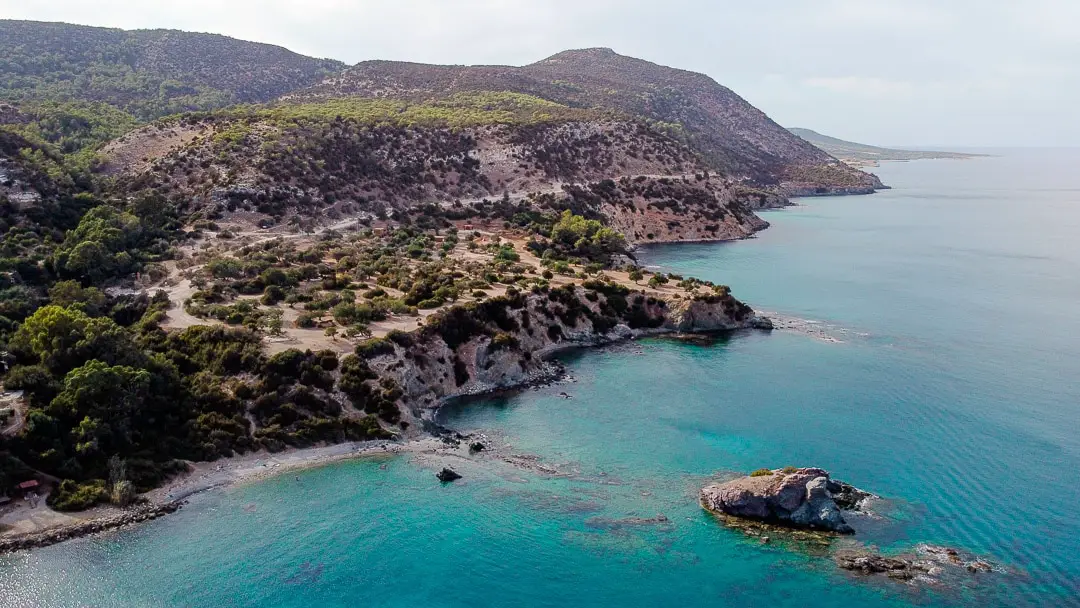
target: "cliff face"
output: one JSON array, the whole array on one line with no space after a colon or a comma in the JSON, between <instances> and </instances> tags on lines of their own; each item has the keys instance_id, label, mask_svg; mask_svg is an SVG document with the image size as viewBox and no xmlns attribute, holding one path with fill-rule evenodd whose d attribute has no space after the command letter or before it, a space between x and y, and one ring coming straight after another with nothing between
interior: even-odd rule
<instances>
[{"instance_id":1,"label":"cliff face","mask_svg":"<svg viewBox=\"0 0 1080 608\"><path fill-rule=\"evenodd\" d=\"M767 326L748 306L727 294L711 294L670 304L640 292L631 292L613 285L591 284L584 287L566 287L549 291L489 300L481 304L458 307L433 315L418 333L391 337L393 349L386 348L366 362L382 382L389 378L401 391L400 405L404 420L429 419L446 398L515 387L543 377L552 370L545 356L568 347L600 345L646 334L673 332L712 331Z\"/></svg>"}]
</instances>

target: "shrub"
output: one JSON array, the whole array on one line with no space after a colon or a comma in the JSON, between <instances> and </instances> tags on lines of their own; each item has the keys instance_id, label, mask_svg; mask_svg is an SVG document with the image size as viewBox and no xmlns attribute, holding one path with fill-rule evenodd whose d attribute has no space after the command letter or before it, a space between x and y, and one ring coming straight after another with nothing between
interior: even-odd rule
<instances>
[{"instance_id":1,"label":"shrub","mask_svg":"<svg viewBox=\"0 0 1080 608\"><path fill-rule=\"evenodd\" d=\"M356 355L364 359L374 358L383 355L394 354L394 344L390 340L382 338L371 338L357 345L355 349Z\"/></svg>"},{"instance_id":2,"label":"shrub","mask_svg":"<svg viewBox=\"0 0 1080 608\"><path fill-rule=\"evenodd\" d=\"M268 285L265 289L262 297L259 301L264 305L274 305L285 299L286 295L285 291L280 287L276 285Z\"/></svg>"},{"instance_id":3,"label":"shrub","mask_svg":"<svg viewBox=\"0 0 1080 608\"><path fill-rule=\"evenodd\" d=\"M754 471L750 473L750 477L757 477L770 476L774 473L769 469L765 468L761 468Z\"/></svg>"},{"instance_id":4,"label":"shrub","mask_svg":"<svg viewBox=\"0 0 1080 608\"><path fill-rule=\"evenodd\" d=\"M63 480L56 492L50 494L47 501L50 507L58 511L79 511L87 509L109 498L105 488L105 481L100 479L93 480L80 484L72 480Z\"/></svg>"},{"instance_id":5,"label":"shrub","mask_svg":"<svg viewBox=\"0 0 1080 608\"><path fill-rule=\"evenodd\" d=\"M413 336L408 332L396 329L391 331L386 335L386 339L404 347L412 346L413 342Z\"/></svg>"},{"instance_id":6,"label":"shrub","mask_svg":"<svg viewBox=\"0 0 1080 608\"><path fill-rule=\"evenodd\" d=\"M798 471L798 468L793 466L787 466L783 468L781 472L785 474L792 474Z\"/></svg>"},{"instance_id":7,"label":"shrub","mask_svg":"<svg viewBox=\"0 0 1080 608\"><path fill-rule=\"evenodd\" d=\"M518 339L509 333L500 331L496 333L491 342L490 350L495 351L506 349L514 349L518 347Z\"/></svg>"}]
</instances>

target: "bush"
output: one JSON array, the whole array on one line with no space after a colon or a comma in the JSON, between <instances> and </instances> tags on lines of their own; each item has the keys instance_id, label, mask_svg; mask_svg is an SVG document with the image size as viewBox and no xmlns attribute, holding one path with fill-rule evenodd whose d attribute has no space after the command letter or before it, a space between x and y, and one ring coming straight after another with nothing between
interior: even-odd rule
<instances>
[{"instance_id":1,"label":"bush","mask_svg":"<svg viewBox=\"0 0 1080 608\"><path fill-rule=\"evenodd\" d=\"M798 468L793 466L787 466L783 468L781 472L785 474L792 474L798 471Z\"/></svg>"},{"instance_id":2,"label":"bush","mask_svg":"<svg viewBox=\"0 0 1080 608\"><path fill-rule=\"evenodd\" d=\"M282 288L276 285L268 285L265 289L262 297L259 301L264 305L274 305L285 299L287 294L285 292Z\"/></svg>"},{"instance_id":3,"label":"bush","mask_svg":"<svg viewBox=\"0 0 1080 608\"><path fill-rule=\"evenodd\" d=\"M129 505L134 499L136 494L134 485L130 481L122 480L114 484L111 496L111 501L118 506L125 507Z\"/></svg>"},{"instance_id":4,"label":"bush","mask_svg":"<svg viewBox=\"0 0 1080 608\"><path fill-rule=\"evenodd\" d=\"M754 471L750 473L750 477L757 477L770 476L774 473L769 469L765 468L761 468Z\"/></svg>"},{"instance_id":5,"label":"bush","mask_svg":"<svg viewBox=\"0 0 1080 608\"><path fill-rule=\"evenodd\" d=\"M499 331L492 339L490 349L492 351L496 351L504 349L516 349L519 344L517 338L508 333Z\"/></svg>"},{"instance_id":6,"label":"bush","mask_svg":"<svg viewBox=\"0 0 1080 608\"><path fill-rule=\"evenodd\" d=\"M393 343L387 339L381 338L371 338L357 345L355 349L356 355L364 359L374 358L383 355L393 354L395 352Z\"/></svg>"},{"instance_id":7,"label":"bush","mask_svg":"<svg viewBox=\"0 0 1080 608\"><path fill-rule=\"evenodd\" d=\"M80 484L72 480L68 479L62 481L57 491L49 495L47 502L50 507L58 511L80 511L85 510L109 498L105 488L105 481L100 479L93 480Z\"/></svg>"}]
</instances>

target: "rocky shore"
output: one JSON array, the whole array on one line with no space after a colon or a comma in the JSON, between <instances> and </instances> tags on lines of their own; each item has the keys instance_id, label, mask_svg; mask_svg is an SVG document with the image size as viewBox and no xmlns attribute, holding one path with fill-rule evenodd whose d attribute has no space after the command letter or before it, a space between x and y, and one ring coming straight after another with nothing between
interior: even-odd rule
<instances>
[{"instance_id":1,"label":"rocky shore","mask_svg":"<svg viewBox=\"0 0 1080 608\"><path fill-rule=\"evenodd\" d=\"M131 508L121 514L73 523L37 532L5 537L0 537L0 554L48 546L72 539L112 530L156 519L165 515L173 513L180 509L184 503L180 499L162 504L148 503Z\"/></svg>"},{"instance_id":2,"label":"rocky shore","mask_svg":"<svg viewBox=\"0 0 1080 608\"><path fill-rule=\"evenodd\" d=\"M842 534L854 534L855 530L844 519L842 511L859 510L873 495L848 484L831 479L827 471L817 468L789 468L773 470L762 469L747 476L722 483L709 485L701 490L700 497L702 506L712 512L796 528L827 531Z\"/></svg>"},{"instance_id":3,"label":"rocky shore","mask_svg":"<svg viewBox=\"0 0 1080 608\"><path fill-rule=\"evenodd\" d=\"M504 299L500 308L489 302L474 309L461 309L429 321L417 332L390 342L377 354L366 361L380 379L401 388L400 409L410 433L419 433L445 403L453 399L484 394L547 382L559 376L562 370L550 360L553 355L569 349L602 346L646 336L680 333L703 333L755 328L771 330L771 322L728 294L709 294L667 302L642 292L632 292L623 287L601 286L595 289L569 286L546 293L532 293Z\"/></svg>"}]
</instances>

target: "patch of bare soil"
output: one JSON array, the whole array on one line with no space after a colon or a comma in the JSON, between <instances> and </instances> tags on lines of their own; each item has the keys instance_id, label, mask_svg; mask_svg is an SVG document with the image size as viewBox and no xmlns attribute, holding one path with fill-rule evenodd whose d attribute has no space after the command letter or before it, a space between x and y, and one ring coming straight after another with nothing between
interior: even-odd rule
<instances>
[{"instance_id":1,"label":"patch of bare soil","mask_svg":"<svg viewBox=\"0 0 1080 608\"><path fill-rule=\"evenodd\" d=\"M110 143L102 150L101 155L104 160L101 170L104 174L111 175L126 172L143 170L154 160L180 149L210 130L208 126L195 126L175 124L167 125L152 124L134 131Z\"/></svg>"}]
</instances>

